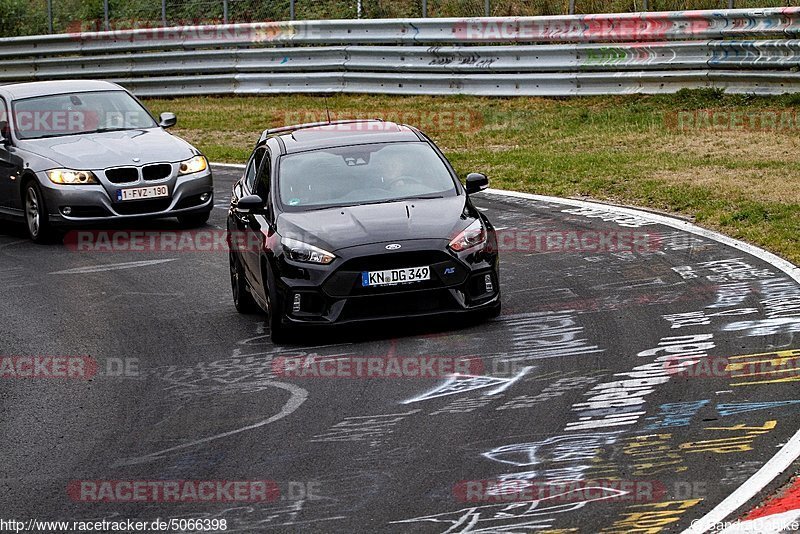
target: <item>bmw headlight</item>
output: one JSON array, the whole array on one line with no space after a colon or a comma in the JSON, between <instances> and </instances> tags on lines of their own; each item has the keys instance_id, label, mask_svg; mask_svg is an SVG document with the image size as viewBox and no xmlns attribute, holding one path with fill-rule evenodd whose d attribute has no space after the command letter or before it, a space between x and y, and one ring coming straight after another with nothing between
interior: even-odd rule
<instances>
[{"instance_id":1,"label":"bmw headlight","mask_svg":"<svg viewBox=\"0 0 800 534\"><path fill-rule=\"evenodd\" d=\"M450 242L449 246L452 250L459 252L476 247L485 245L487 241L487 232L480 219L478 219L460 233Z\"/></svg>"},{"instance_id":2,"label":"bmw headlight","mask_svg":"<svg viewBox=\"0 0 800 534\"><path fill-rule=\"evenodd\" d=\"M281 242L284 252L291 260L306 263L312 263L324 265L330 264L336 257L334 254L319 248L291 238L282 238Z\"/></svg>"},{"instance_id":3,"label":"bmw headlight","mask_svg":"<svg viewBox=\"0 0 800 534\"><path fill-rule=\"evenodd\" d=\"M56 184L83 185L99 183L95 175L90 171L66 169L54 169L46 172L50 181Z\"/></svg>"},{"instance_id":4,"label":"bmw headlight","mask_svg":"<svg viewBox=\"0 0 800 534\"><path fill-rule=\"evenodd\" d=\"M198 155L190 159L181 162L179 168L179 174L182 175L192 174L206 170L208 167L208 163L206 158L202 155Z\"/></svg>"}]
</instances>

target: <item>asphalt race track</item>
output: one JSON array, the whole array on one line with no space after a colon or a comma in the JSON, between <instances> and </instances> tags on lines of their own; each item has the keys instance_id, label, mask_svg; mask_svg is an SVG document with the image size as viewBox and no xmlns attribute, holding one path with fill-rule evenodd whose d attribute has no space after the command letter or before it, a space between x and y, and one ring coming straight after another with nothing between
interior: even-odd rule
<instances>
[{"instance_id":1,"label":"asphalt race track","mask_svg":"<svg viewBox=\"0 0 800 534\"><path fill-rule=\"evenodd\" d=\"M201 518L226 520L227 532L293 531L329 532L679 532L707 513L763 466L800 429L800 401L797 396L800 356L800 286L779 269L742 251L638 217L484 193L474 198L501 231L503 315L487 324L463 319L374 326L307 335L308 344L273 347L261 316L238 316L232 304L226 251L82 252L63 245L37 246L27 241L21 228L9 225L0 235L1 313L0 356L85 356L99 366L92 379L23 378L6 375L0 383L0 518L73 520ZM322 359L474 358L475 376L353 378L281 375L274 362L315 355ZM84 492L82 482L117 484L121 481L270 481L269 499L174 502L154 498L141 501ZM207 231L223 229L231 187L239 171L215 169L217 205ZM175 221L160 221L138 229L177 231ZM621 236L634 236L636 247L613 244ZM789 479L788 474L768 485L767 492Z\"/></svg>"}]
</instances>

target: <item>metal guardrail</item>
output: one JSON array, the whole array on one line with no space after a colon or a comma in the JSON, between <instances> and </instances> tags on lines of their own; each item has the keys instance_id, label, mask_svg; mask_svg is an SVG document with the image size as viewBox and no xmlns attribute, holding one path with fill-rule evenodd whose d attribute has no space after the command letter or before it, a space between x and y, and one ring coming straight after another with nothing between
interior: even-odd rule
<instances>
[{"instance_id":1,"label":"metal guardrail","mask_svg":"<svg viewBox=\"0 0 800 534\"><path fill-rule=\"evenodd\" d=\"M300 92L372 92L398 94L563 95L632 92L672 92L685 87L721 87L732 92L776 93L800 90L800 74L792 72L800 63L800 36L800 8L763 9L512 18L316 21L152 29L0 39L0 83L46 79L94 78L115 80L142 96Z\"/></svg>"}]
</instances>

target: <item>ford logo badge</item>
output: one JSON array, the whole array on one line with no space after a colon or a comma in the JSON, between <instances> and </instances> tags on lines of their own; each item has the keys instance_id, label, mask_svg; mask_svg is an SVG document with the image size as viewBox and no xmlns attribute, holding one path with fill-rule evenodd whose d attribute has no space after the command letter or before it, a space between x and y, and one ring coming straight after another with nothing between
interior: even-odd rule
<instances>
[{"instance_id":1,"label":"ford logo badge","mask_svg":"<svg viewBox=\"0 0 800 534\"><path fill-rule=\"evenodd\" d=\"M390 244L385 247L388 250L397 250L401 248L401 245L399 244Z\"/></svg>"}]
</instances>

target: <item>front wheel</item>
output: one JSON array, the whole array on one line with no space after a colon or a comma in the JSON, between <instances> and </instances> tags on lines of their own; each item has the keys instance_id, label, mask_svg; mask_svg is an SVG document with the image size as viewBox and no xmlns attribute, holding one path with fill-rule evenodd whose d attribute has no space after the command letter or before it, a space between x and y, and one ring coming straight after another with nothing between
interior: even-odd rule
<instances>
[{"instance_id":1,"label":"front wheel","mask_svg":"<svg viewBox=\"0 0 800 534\"><path fill-rule=\"evenodd\" d=\"M240 314L252 314L257 312L259 308L252 296L247 285L244 269L239 260L232 251L229 256L232 293L235 307Z\"/></svg>"},{"instance_id":2,"label":"front wheel","mask_svg":"<svg viewBox=\"0 0 800 534\"><path fill-rule=\"evenodd\" d=\"M30 239L37 243L45 243L51 240L54 234L49 223L48 212L40 189L38 185L35 181L29 181L26 185L24 191L24 210L26 226Z\"/></svg>"},{"instance_id":3,"label":"front wheel","mask_svg":"<svg viewBox=\"0 0 800 534\"><path fill-rule=\"evenodd\" d=\"M279 304L279 299L274 279L270 270L266 267L265 272L265 279L267 290L265 291L267 300L267 311L270 330L270 338L273 343L278 345L287 344L292 341L291 328L282 323L281 311L282 307Z\"/></svg>"}]
</instances>

